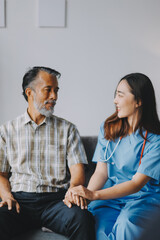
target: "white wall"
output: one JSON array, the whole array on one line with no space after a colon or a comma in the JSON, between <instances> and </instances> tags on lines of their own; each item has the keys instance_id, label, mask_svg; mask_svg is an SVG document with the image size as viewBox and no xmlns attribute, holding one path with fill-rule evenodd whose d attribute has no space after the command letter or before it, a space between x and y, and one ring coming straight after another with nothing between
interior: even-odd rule
<instances>
[{"instance_id":1,"label":"white wall","mask_svg":"<svg viewBox=\"0 0 160 240\"><path fill-rule=\"evenodd\" d=\"M66 28L38 28L36 25L37 13L37 0L6 0L6 10L7 14L6 18L7 26L0 29L0 124L24 112L27 106L21 94L21 88L22 78L27 69L35 65L42 65L52 67L63 73L59 82L60 86L59 99L54 113L75 123L80 131L81 135L97 135L99 130L99 126L102 121L114 111L113 99L113 95L117 82L125 75L132 72L142 72L150 77L155 87L159 113L160 111L160 83L159 78L160 66L160 13L159 15L160 4L160 0L71 0L67 0L67 7Z\"/></svg>"}]
</instances>

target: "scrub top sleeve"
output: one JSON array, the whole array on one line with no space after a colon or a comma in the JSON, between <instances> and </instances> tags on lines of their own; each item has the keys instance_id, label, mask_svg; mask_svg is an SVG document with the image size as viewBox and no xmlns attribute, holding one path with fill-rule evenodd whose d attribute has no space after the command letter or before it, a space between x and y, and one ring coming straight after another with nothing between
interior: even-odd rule
<instances>
[{"instance_id":1,"label":"scrub top sleeve","mask_svg":"<svg viewBox=\"0 0 160 240\"><path fill-rule=\"evenodd\" d=\"M141 163L137 171L138 172L146 175L160 182L160 137L159 140L153 143L149 143L150 145L149 149L146 152L142 158Z\"/></svg>"},{"instance_id":2,"label":"scrub top sleeve","mask_svg":"<svg viewBox=\"0 0 160 240\"><path fill-rule=\"evenodd\" d=\"M92 161L95 162L100 162L98 161L104 162L105 158L104 159L104 154L106 146L107 141L104 137L104 122L103 122L100 127L100 131L99 132L97 145L94 153Z\"/></svg>"}]
</instances>

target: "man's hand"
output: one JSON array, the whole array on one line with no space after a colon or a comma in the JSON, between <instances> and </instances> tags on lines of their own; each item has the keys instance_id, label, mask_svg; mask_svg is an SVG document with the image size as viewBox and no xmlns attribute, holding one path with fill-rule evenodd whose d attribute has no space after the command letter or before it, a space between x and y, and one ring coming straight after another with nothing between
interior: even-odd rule
<instances>
[{"instance_id":1,"label":"man's hand","mask_svg":"<svg viewBox=\"0 0 160 240\"><path fill-rule=\"evenodd\" d=\"M2 201L0 203L0 207L6 206L7 205L8 206L8 210L11 210L14 206L16 209L17 213L20 213L20 206L18 202L16 201L12 195L13 194L9 194L4 197L2 197Z\"/></svg>"},{"instance_id":2,"label":"man's hand","mask_svg":"<svg viewBox=\"0 0 160 240\"><path fill-rule=\"evenodd\" d=\"M18 214L20 211L20 207L18 203L14 198L11 192L10 188L10 184L8 178L8 173L6 172L0 172L0 197L2 200L0 203L0 207L6 206L6 205L8 206L8 210L10 210L14 207L15 207Z\"/></svg>"},{"instance_id":3,"label":"man's hand","mask_svg":"<svg viewBox=\"0 0 160 240\"><path fill-rule=\"evenodd\" d=\"M72 206L72 204L74 204L78 206L82 209L87 209L87 203L86 199L85 199L82 197L77 195L73 195L71 191L72 188L69 188L67 192L63 201L70 209Z\"/></svg>"},{"instance_id":4,"label":"man's hand","mask_svg":"<svg viewBox=\"0 0 160 240\"><path fill-rule=\"evenodd\" d=\"M83 164L79 163L80 164L75 164L71 166L69 170L70 170L71 178L70 183L70 187L67 192L63 201L70 209L74 203L76 205L80 207L82 208L80 209L87 209L87 203L86 199L78 195L74 194L74 196L71 192L71 189L76 186L81 185L83 185L85 181L84 167Z\"/></svg>"}]
</instances>

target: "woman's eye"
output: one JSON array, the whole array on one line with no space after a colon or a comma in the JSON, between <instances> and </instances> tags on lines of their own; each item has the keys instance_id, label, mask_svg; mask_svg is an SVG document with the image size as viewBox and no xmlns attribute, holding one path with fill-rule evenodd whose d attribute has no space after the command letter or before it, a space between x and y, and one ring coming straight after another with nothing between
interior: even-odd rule
<instances>
[{"instance_id":1,"label":"woman's eye","mask_svg":"<svg viewBox=\"0 0 160 240\"><path fill-rule=\"evenodd\" d=\"M115 98L118 97L120 98L124 96L123 95L119 93L116 93L115 96Z\"/></svg>"}]
</instances>

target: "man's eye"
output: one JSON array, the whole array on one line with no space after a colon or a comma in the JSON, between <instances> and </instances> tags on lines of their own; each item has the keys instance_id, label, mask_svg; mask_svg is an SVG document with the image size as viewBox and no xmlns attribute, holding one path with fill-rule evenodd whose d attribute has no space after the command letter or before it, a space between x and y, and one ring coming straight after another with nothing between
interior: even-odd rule
<instances>
[{"instance_id":1,"label":"man's eye","mask_svg":"<svg viewBox=\"0 0 160 240\"><path fill-rule=\"evenodd\" d=\"M50 92L50 89L48 88L46 88L45 91Z\"/></svg>"},{"instance_id":2,"label":"man's eye","mask_svg":"<svg viewBox=\"0 0 160 240\"><path fill-rule=\"evenodd\" d=\"M55 91L54 89L55 94L57 94L59 90L60 89L56 89Z\"/></svg>"}]
</instances>

